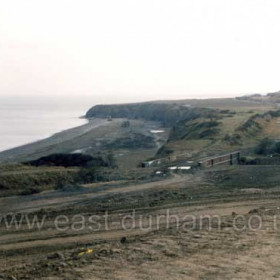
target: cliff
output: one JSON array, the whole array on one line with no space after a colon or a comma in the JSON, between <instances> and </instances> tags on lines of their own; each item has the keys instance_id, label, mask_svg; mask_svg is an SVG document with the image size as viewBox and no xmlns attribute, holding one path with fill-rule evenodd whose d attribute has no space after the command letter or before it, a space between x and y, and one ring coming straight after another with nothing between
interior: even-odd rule
<instances>
[{"instance_id":1,"label":"cliff","mask_svg":"<svg viewBox=\"0 0 280 280\"><path fill-rule=\"evenodd\" d=\"M177 122L183 120L188 120L197 118L203 115L210 115L216 112L214 109L196 108L188 106L175 104L157 103L137 103L133 104L109 105L97 105L91 108L86 114L86 118L108 118L106 117L117 118L140 119L151 121L156 121L160 122L164 125L168 126L172 125Z\"/></svg>"}]
</instances>

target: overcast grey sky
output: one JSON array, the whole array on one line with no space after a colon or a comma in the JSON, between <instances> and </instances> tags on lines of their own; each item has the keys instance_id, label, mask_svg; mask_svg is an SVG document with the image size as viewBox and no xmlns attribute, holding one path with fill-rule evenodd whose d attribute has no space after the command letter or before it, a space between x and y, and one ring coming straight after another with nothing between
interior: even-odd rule
<instances>
[{"instance_id":1,"label":"overcast grey sky","mask_svg":"<svg viewBox=\"0 0 280 280\"><path fill-rule=\"evenodd\" d=\"M105 101L133 101L157 99L200 98L219 96L232 96L247 93L276 91L280 89L279 67L280 63L280 0L274 0L52 0L0 0L0 95L60 95L75 96L88 95L100 97Z\"/></svg>"}]
</instances>

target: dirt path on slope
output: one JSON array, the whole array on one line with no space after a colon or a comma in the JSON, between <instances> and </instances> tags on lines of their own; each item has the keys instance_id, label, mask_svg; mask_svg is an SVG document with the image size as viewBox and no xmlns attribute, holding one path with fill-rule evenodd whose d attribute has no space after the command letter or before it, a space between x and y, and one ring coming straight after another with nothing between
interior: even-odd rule
<instances>
[{"instance_id":1,"label":"dirt path on slope","mask_svg":"<svg viewBox=\"0 0 280 280\"><path fill-rule=\"evenodd\" d=\"M43 208L48 209L48 208L57 207L57 209L63 207L67 207L72 204L85 200L93 198L100 198L105 196L109 194L120 193L125 193L141 191L149 189L156 189L165 188L169 186L172 187L177 184L189 181L192 178L189 176L182 176L175 174L172 178L160 181L141 184L137 184L129 186L120 187L99 191L94 189L94 192L84 193L71 193L54 191L52 192L38 194L30 196L14 196L10 197L0 198L0 212L3 216L3 214L19 212L32 212L37 211Z\"/></svg>"}]
</instances>

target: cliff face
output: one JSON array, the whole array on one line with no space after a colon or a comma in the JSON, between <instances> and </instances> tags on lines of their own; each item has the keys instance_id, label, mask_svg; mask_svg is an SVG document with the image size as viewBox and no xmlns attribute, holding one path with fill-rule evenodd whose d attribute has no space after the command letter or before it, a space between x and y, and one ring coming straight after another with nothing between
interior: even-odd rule
<instances>
[{"instance_id":1,"label":"cliff face","mask_svg":"<svg viewBox=\"0 0 280 280\"><path fill-rule=\"evenodd\" d=\"M212 114L216 112L216 110L208 109L197 108L187 107L183 105L174 104L154 103L139 103L137 104L108 105L98 105L91 108L86 114L86 118L105 118L109 117L116 118L141 119L149 121L157 121L162 123L163 125L170 126L179 121L182 120L194 119L200 117L203 115Z\"/></svg>"}]
</instances>

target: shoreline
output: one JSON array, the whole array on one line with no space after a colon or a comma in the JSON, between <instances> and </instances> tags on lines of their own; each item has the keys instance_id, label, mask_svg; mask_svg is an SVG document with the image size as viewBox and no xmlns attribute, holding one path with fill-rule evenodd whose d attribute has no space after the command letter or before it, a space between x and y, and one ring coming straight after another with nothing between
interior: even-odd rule
<instances>
[{"instance_id":1,"label":"shoreline","mask_svg":"<svg viewBox=\"0 0 280 280\"><path fill-rule=\"evenodd\" d=\"M9 149L8 150L0 151L0 164L18 162L24 161L26 157L27 158L38 158L38 154L50 153L51 149L56 149L56 147L75 140L76 138L81 136L89 132L94 129L107 123L107 119L85 119L88 121L84 124L71 128L63 130L43 139Z\"/></svg>"},{"instance_id":2,"label":"shoreline","mask_svg":"<svg viewBox=\"0 0 280 280\"><path fill-rule=\"evenodd\" d=\"M53 122L51 118L48 120L42 119L42 125L47 127L45 133L38 124L38 120L34 121L33 125L31 125L27 131L21 131L18 133L10 132L7 128L7 133L11 138L15 139L19 139L23 138L22 141L16 141L17 143L6 148L6 144L2 149L0 146L0 154L7 151L16 149L24 146L33 144L47 139L52 137L57 134L88 124L89 120L83 116L77 117L70 117L69 124L63 122L60 129L57 127L57 129L51 129L51 125ZM9 137L5 137L5 128L3 133L2 131L2 137L4 134L4 138L8 138L5 140L9 141ZM8 122L2 122L8 127L9 125L13 126ZM27 124L23 124L25 128L29 126ZM59 126L56 121L55 126ZM42 131L40 134L40 129Z\"/></svg>"}]
</instances>

